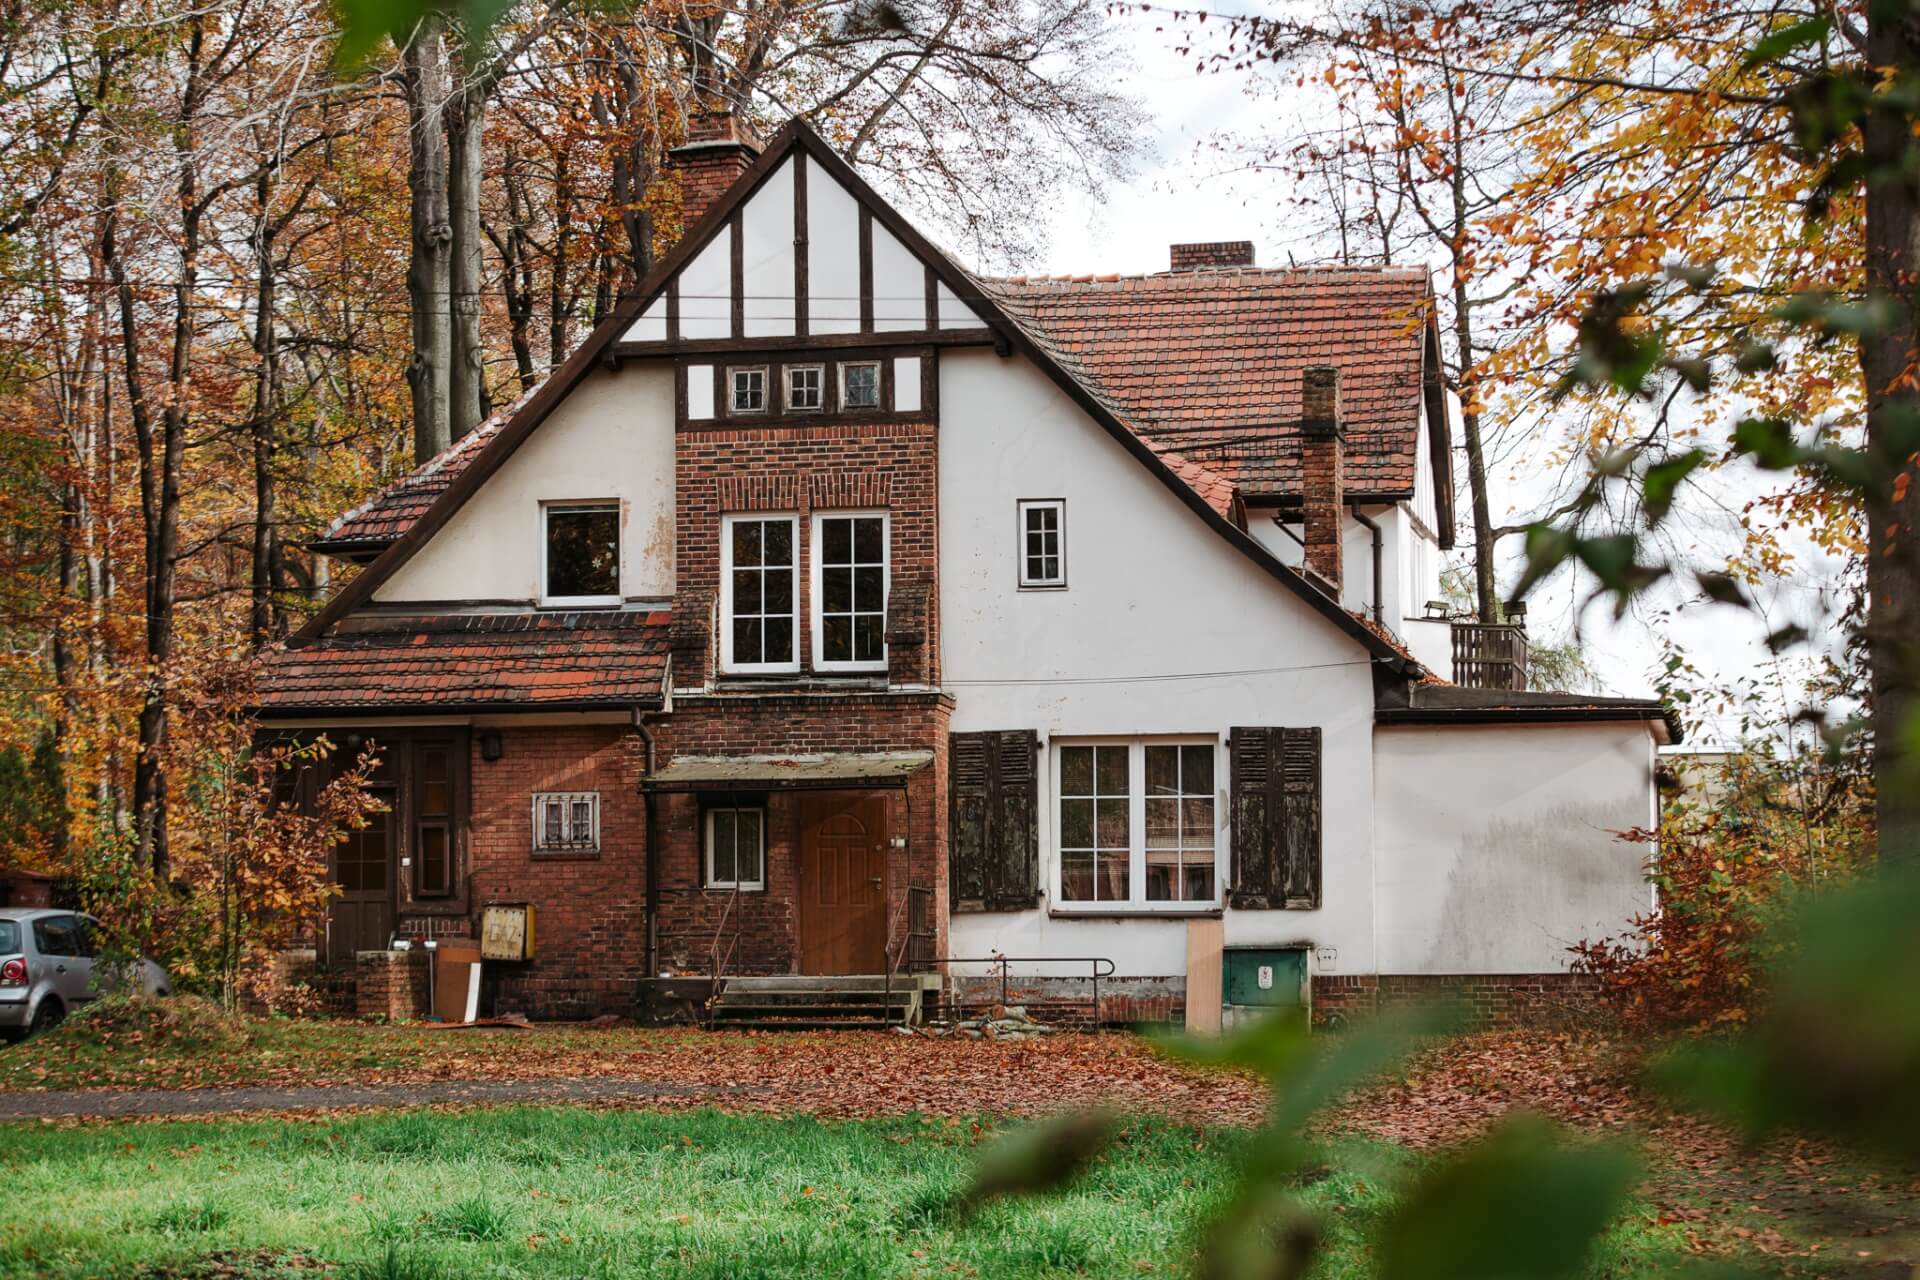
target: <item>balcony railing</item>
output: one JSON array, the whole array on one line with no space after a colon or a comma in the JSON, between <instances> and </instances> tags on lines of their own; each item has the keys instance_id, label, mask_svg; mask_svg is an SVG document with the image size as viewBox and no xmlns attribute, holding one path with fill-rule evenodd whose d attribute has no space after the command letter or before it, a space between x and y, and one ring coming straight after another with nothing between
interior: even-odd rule
<instances>
[{"instance_id":1,"label":"balcony railing","mask_svg":"<svg viewBox=\"0 0 1920 1280\"><path fill-rule=\"evenodd\" d=\"M1492 624L1455 621L1451 625L1453 679L1456 685L1471 688L1523 691L1528 687L1528 640L1524 627L1509 623Z\"/></svg>"}]
</instances>

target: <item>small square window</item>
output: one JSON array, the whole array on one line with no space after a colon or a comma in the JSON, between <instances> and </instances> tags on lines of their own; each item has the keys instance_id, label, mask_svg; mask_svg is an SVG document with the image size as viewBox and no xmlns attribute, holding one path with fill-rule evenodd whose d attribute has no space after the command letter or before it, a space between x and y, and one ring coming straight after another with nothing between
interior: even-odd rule
<instances>
[{"instance_id":1,"label":"small square window","mask_svg":"<svg viewBox=\"0 0 1920 1280\"><path fill-rule=\"evenodd\" d=\"M1051 499L1019 502L1019 583L1022 588L1064 587L1066 583L1064 548L1064 500Z\"/></svg>"},{"instance_id":2,"label":"small square window","mask_svg":"<svg viewBox=\"0 0 1920 1280\"><path fill-rule=\"evenodd\" d=\"M764 889L764 810L757 808L717 808L706 811L706 885L712 888Z\"/></svg>"},{"instance_id":3,"label":"small square window","mask_svg":"<svg viewBox=\"0 0 1920 1280\"><path fill-rule=\"evenodd\" d=\"M538 853L598 853L600 849L600 795L596 792L576 793L543 793L535 795L533 801L533 850Z\"/></svg>"},{"instance_id":4,"label":"small square window","mask_svg":"<svg viewBox=\"0 0 1920 1280\"><path fill-rule=\"evenodd\" d=\"M787 406L788 411L818 411L824 408L824 367L817 365L805 366L789 366L786 370Z\"/></svg>"},{"instance_id":5,"label":"small square window","mask_svg":"<svg viewBox=\"0 0 1920 1280\"><path fill-rule=\"evenodd\" d=\"M864 409L880 407L880 365L876 362L851 362L840 365L840 379L841 405L843 409Z\"/></svg>"},{"instance_id":6,"label":"small square window","mask_svg":"<svg viewBox=\"0 0 1920 1280\"><path fill-rule=\"evenodd\" d=\"M729 402L730 411L737 414L762 413L766 411L767 372L766 368L736 368L729 370L730 395Z\"/></svg>"},{"instance_id":7,"label":"small square window","mask_svg":"<svg viewBox=\"0 0 1920 1280\"><path fill-rule=\"evenodd\" d=\"M620 509L617 503L555 504L544 507L545 544L545 575L543 599L549 603L617 603L620 598Z\"/></svg>"}]
</instances>

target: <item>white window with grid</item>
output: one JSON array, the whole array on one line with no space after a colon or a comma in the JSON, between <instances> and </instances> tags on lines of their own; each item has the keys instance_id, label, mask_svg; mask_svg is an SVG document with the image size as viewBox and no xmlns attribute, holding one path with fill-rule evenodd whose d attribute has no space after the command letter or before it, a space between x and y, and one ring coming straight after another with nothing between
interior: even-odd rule
<instances>
[{"instance_id":1,"label":"white window with grid","mask_svg":"<svg viewBox=\"0 0 1920 1280\"><path fill-rule=\"evenodd\" d=\"M711 888L763 889L765 882L764 835L765 811L757 807L725 807L707 809L705 823L705 884Z\"/></svg>"},{"instance_id":2,"label":"white window with grid","mask_svg":"<svg viewBox=\"0 0 1920 1280\"><path fill-rule=\"evenodd\" d=\"M538 793L532 799L533 851L543 853L570 853L599 852L601 843L600 796L598 792L575 792L571 793Z\"/></svg>"},{"instance_id":3,"label":"white window with grid","mask_svg":"<svg viewBox=\"0 0 1920 1280\"><path fill-rule=\"evenodd\" d=\"M1217 857L1219 804L1216 787L1218 742L1204 739L1109 739L1056 741L1054 748L1059 901L1063 908L1210 909L1218 905Z\"/></svg>"},{"instance_id":4,"label":"white window with grid","mask_svg":"<svg viewBox=\"0 0 1920 1280\"><path fill-rule=\"evenodd\" d=\"M1024 588L1057 588L1066 586L1064 530L1064 501L1059 499L1021 501L1018 505L1019 517L1020 586Z\"/></svg>"},{"instance_id":5,"label":"white window with grid","mask_svg":"<svg viewBox=\"0 0 1920 1280\"><path fill-rule=\"evenodd\" d=\"M752 414L765 413L767 406L767 386L768 370L763 367L729 369L729 410L735 414Z\"/></svg>"},{"instance_id":6,"label":"white window with grid","mask_svg":"<svg viewBox=\"0 0 1920 1280\"><path fill-rule=\"evenodd\" d=\"M881 375L879 362L858 361L839 364L841 409L866 409L879 408L881 404Z\"/></svg>"},{"instance_id":7,"label":"white window with grid","mask_svg":"<svg viewBox=\"0 0 1920 1280\"><path fill-rule=\"evenodd\" d=\"M793 412L816 412L825 409L824 395L825 371L822 365L786 366L786 408Z\"/></svg>"},{"instance_id":8,"label":"white window with grid","mask_svg":"<svg viewBox=\"0 0 1920 1280\"><path fill-rule=\"evenodd\" d=\"M794 672L799 669L797 641L797 540L795 516L726 516L722 522L722 597L721 664L724 671L740 673Z\"/></svg>"},{"instance_id":9,"label":"white window with grid","mask_svg":"<svg viewBox=\"0 0 1920 1280\"><path fill-rule=\"evenodd\" d=\"M883 512L817 513L813 526L812 582L813 616L813 666L819 670L884 670L886 666L885 623L888 582L888 518Z\"/></svg>"}]
</instances>

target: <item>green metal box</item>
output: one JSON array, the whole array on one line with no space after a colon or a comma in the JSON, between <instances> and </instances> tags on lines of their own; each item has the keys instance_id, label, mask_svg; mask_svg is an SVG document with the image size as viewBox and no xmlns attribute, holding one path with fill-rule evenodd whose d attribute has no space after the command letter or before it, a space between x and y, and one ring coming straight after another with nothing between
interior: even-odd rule
<instances>
[{"instance_id":1,"label":"green metal box","mask_svg":"<svg viewBox=\"0 0 1920 1280\"><path fill-rule=\"evenodd\" d=\"M1223 951L1223 1003L1229 1007L1306 1007L1308 977L1306 949L1297 947L1280 948L1229 947Z\"/></svg>"}]
</instances>

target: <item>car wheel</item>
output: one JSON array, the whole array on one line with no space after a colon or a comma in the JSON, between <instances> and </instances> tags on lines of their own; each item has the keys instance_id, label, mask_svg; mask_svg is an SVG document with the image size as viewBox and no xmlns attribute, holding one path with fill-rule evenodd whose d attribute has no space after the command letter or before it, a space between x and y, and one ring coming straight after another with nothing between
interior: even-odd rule
<instances>
[{"instance_id":1,"label":"car wheel","mask_svg":"<svg viewBox=\"0 0 1920 1280\"><path fill-rule=\"evenodd\" d=\"M65 1018L65 1007L57 997L49 996L44 998L35 1010L27 1034L32 1035L41 1033L55 1027Z\"/></svg>"}]
</instances>

